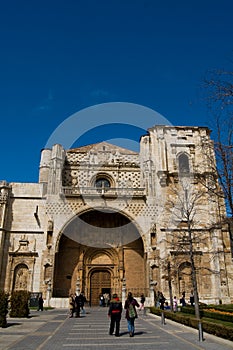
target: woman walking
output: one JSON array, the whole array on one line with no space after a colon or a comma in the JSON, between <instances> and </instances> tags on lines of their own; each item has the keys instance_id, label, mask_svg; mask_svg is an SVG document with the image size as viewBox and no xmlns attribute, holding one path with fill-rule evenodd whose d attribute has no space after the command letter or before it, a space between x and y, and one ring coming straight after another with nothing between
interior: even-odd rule
<instances>
[{"instance_id":1,"label":"woman walking","mask_svg":"<svg viewBox=\"0 0 233 350\"><path fill-rule=\"evenodd\" d=\"M135 322L135 318L137 318L137 314L136 307L139 307L139 305L136 299L134 299L132 293L130 292L129 291L128 296L125 302L124 308L126 311L126 317L128 326L129 336L132 337L134 336L135 328L134 324Z\"/></svg>"}]
</instances>

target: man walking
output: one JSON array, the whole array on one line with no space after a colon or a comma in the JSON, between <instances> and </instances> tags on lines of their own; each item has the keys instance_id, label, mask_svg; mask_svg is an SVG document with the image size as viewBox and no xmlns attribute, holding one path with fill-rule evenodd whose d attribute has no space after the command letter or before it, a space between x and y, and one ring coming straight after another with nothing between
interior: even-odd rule
<instances>
[{"instance_id":1,"label":"man walking","mask_svg":"<svg viewBox=\"0 0 233 350\"><path fill-rule=\"evenodd\" d=\"M115 329L115 336L119 336L120 328L120 323L122 311L122 303L119 299L117 294L113 294L113 298L110 300L108 312L108 316L110 319L110 325L109 334L112 335L114 331L114 327Z\"/></svg>"}]
</instances>

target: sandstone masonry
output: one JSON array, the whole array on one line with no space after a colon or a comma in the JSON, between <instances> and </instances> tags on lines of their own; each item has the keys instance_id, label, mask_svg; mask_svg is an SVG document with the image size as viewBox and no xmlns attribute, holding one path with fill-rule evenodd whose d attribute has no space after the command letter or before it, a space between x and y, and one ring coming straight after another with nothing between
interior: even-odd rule
<instances>
[{"instance_id":1,"label":"sandstone masonry","mask_svg":"<svg viewBox=\"0 0 233 350\"><path fill-rule=\"evenodd\" d=\"M0 288L9 291L23 289L42 294L48 305L66 306L69 293L78 293L82 290L93 305L98 303L100 294L117 292L124 298L127 291L132 290L135 296L146 295L147 305L153 305L157 291L162 291L169 299L169 278L172 286L173 295L180 296L184 290L188 296L192 289L190 255L192 248L196 268L199 296L201 301L209 303L233 302L233 274L232 255L228 229L222 222L225 215L225 204L219 193L220 189L217 180L213 147L208 128L189 127L155 126L148 129L148 134L141 137L139 154L105 142L68 150L57 144L50 149L44 149L41 154L41 158L38 183L14 183L0 182Z\"/></svg>"}]
</instances>

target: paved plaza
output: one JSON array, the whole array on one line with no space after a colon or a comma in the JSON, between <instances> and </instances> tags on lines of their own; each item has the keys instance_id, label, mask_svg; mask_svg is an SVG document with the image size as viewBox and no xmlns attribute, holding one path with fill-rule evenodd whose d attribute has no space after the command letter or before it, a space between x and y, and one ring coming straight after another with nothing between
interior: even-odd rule
<instances>
[{"instance_id":1,"label":"paved plaza","mask_svg":"<svg viewBox=\"0 0 233 350\"><path fill-rule=\"evenodd\" d=\"M183 350L205 349L210 350L226 350L233 349L233 342L227 341L223 339L204 333L204 342L198 340L198 331L166 319L166 324L162 325L159 317L150 314L144 315L139 314L139 316L135 323L135 336L132 338L128 335L126 319L122 315L120 337L111 336L108 334L109 326L109 320L107 316L107 308L94 307L92 308L86 308L86 314L78 318L69 318L67 310L63 309L56 309L42 312L32 311L29 319L9 318L7 328L0 328L0 350L40 350L97 349L106 350L110 348L115 349L132 349L149 350L155 349L166 350L170 349Z\"/></svg>"}]
</instances>

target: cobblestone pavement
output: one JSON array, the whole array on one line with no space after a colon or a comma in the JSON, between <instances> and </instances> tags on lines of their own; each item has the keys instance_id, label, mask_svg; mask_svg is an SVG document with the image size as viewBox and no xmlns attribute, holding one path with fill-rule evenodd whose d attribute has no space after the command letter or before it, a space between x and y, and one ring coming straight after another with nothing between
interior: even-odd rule
<instances>
[{"instance_id":1,"label":"cobblestone pavement","mask_svg":"<svg viewBox=\"0 0 233 350\"><path fill-rule=\"evenodd\" d=\"M233 342L227 341L223 339L204 333L204 342L198 341L198 331L171 321L167 320L165 325L162 325L159 317L149 314L144 316L139 313L139 317L135 322L135 337L129 337L127 329L127 324L126 319L122 315L120 337L111 336L108 334L109 328L109 320L107 317L107 308L95 307L92 308L86 308L87 313L79 318L69 318L66 310L62 309L58 309L40 312L34 311L31 312L31 317L27 319L16 319L8 318L8 328L0 328L0 350L43 350L94 349L109 350L109 348L116 349L132 350L136 349L145 350L152 350L156 349L165 350L171 349L182 350L206 349L207 350L226 350L233 349Z\"/></svg>"}]
</instances>

